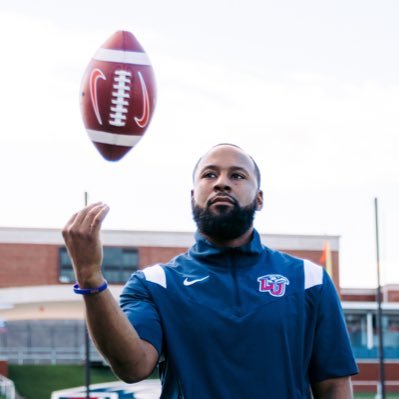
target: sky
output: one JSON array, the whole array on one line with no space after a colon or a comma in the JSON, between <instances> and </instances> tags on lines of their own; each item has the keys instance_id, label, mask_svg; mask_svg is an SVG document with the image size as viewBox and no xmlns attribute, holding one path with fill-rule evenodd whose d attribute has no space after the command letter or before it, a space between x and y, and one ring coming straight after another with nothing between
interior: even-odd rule
<instances>
[{"instance_id":1,"label":"sky","mask_svg":"<svg viewBox=\"0 0 399 399\"><path fill-rule=\"evenodd\" d=\"M2 191L0 227L39 227L62 228L73 213L83 207L85 190L89 195L89 202L104 201L111 209L104 223L104 229L177 231L195 231L190 205L191 173L196 160L213 145L223 142L235 143L252 155L260 166L265 202L264 209L256 215L255 226L261 233L339 235L341 286L373 288L377 286L374 199L378 197L380 244L381 280L383 284L399 284L399 64L399 3L395 1L337 0L333 2L282 0L211 1L155 0L144 1L62 0L2 0L0 4L0 39L2 54L0 66L0 160ZM150 125L141 141L120 162L109 162L103 159L90 141L84 129L79 106L79 93L82 76L92 56L105 40L118 30L127 30L133 33L145 49L153 65L157 86L157 105Z\"/></svg>"}]
</instances>

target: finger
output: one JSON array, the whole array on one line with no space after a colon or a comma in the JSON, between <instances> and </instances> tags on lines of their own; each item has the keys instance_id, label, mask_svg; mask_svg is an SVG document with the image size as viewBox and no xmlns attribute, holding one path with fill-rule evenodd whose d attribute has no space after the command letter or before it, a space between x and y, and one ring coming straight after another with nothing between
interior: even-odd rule
<instances>
[{"instance_id":1,"label":"finger","mask_svg":"<svg viewBox=\"0 0 399 399\"><path fill-rule=\"evenodd\" d=\"M88 213L94 208L102 204L102 202L96 202L85 207L77 213L75 217L71 226L80 226L84 221L87 216Z\"/></svg>"},{"instance_id":2,"label":"finger","mask_svg":"<svg viewBox=\"0 0 399 399\"><path fill-rule=\"evenodd\" d=\"M77 218L78 213L74 213L68 221L65 226L63 231L64 231L68 230L69 226L70 226L74 223L76 218Z\"/></svg>"},{"instance_id":3,"label":"finger","mask_svg":"<svg viewBox=\"0 0 399 399\"><path fill-rule=\"evenodd\" d=\"M82 227L92 226L94 221L98 216L99 213L103 211L104 208L108 208L106 204L101 203L94 206L90 209L88 211L85 216L84 220L80 223Z\"/></svg>"},{"instance_id":4,"label":"finger","mask_svg":"<svg viewBox=\"0 0 399 399\"><path fill-rule=\"evenodd\" d=\"M108 205L103 204L97 211L93 218L91 222L91 228L93 233L96 234L98 233L101 227L103 221L108 213L110 209Z\"/></svg>"},{"instance_id":5,"label":"finger","mask_svg":"<svg viewBox=\"0 0 399 399\"><path fill-rule=\"evenodd\" d=\"M72 226L77 216L77 213L75 213L69 220L62 230L62 234L65 244L68 245L69 239L70 226Z\"/></svg>"}]
</instances>

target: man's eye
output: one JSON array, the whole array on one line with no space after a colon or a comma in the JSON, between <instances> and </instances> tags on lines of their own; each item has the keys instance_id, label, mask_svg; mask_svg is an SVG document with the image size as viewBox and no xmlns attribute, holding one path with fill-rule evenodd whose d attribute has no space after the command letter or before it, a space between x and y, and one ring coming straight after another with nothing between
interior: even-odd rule
<instances>
[{"instance_id":1,"label":"man's eye","mask_svg":"<svg viewBox=\"0 0 399 399\"><path fill-rule=\"evenodd\" d=\"M217 175L213 172L206 172L201 176L204 178L215 178L216 176Z\"/></svg>"},{"instance_id":2,"label":"man's eye","mask_svg":"<svg viewBox=\"0 0 399 399\"><path fill-rule=\"evenodd\" d=\"M239 180L244 179L245 179L245 176L241 174L235 173L233 175L232 173L232 178L235 179Z\"/></svg>"}]
</instances>

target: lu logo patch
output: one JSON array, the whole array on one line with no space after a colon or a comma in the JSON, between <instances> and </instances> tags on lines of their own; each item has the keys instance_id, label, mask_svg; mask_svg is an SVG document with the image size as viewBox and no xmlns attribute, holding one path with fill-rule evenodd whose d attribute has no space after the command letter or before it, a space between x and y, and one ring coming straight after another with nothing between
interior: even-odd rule
<instances>
[{"instance_id":1,"label":"lu logo patch","mask_svg":"<svg viewBox=\"0 0 399 399\"><path fill-rule=\"evenodd\" d=\"M286 290L286 286L289 285L289 280L285 277L281 275L277 274L271 274L262 276L257 279L259 283L259 292L267 292L271 295L275 297L280 297L284 296Z\"/></svg>"}]
</instances>

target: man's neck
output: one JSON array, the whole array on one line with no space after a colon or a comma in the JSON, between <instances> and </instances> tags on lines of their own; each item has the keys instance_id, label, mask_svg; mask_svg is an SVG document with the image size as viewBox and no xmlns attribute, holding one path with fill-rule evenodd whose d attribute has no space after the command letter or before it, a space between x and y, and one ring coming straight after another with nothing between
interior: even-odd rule
<instances>
[{"instance_id":1,"label":"man's neck","mask_svg":"<svg viewBox=\"0 0 399 399\"><path fill-rule=\"evenodd\" d=\"M253 231L253 227L250 228L250 229L246 231L243 235L234 239L223 239L216 237L211 237L205 234L201 233L206 239L214 245L218 247L238 247L242 246L246 244L251 240Z\"/></svg>"}]
</instances>

